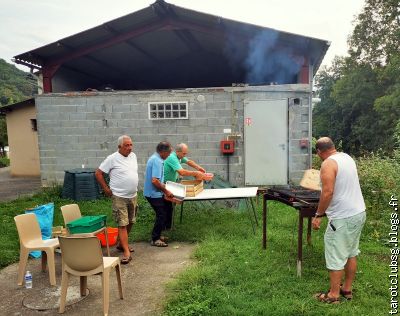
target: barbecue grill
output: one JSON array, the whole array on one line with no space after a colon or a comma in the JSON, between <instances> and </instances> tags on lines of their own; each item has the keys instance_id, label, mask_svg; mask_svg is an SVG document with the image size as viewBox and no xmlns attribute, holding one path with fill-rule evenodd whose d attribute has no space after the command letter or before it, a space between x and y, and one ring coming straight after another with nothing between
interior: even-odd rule
<instances>
[{"instance_id":1,"label":"barbecue grill","mask_svg":"<svg viewBox=\"0 0 400 316\"><path fill-rule=\"evenodd\" d=\"M304 216L308 218L307 237L307 242L311 244L311 221L316 212L320 196L320 191L308 189L298 186L291 186L277 186L269 188L259 189L259 193L263 194L263 249L266 249L267 239L267 213L268 209L267 204L267 200L276 200L292 207L298 210L299 215L298 232L298 245L297 268L297 275L301 277L302 261L302 247L303 225Z\"/></svg>"}]
</instances>

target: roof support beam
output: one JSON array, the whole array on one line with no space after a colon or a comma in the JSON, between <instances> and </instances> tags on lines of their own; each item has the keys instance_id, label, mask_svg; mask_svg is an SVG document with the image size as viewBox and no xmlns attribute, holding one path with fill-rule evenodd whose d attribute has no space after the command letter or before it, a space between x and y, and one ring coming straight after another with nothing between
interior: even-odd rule
<instances>
[{"instance_id":1,"label":"roof support beam","mask_svg":"<svg viewBox=\"0 0 400 316\"><path fill-rule=\"evenodd\" d=\"M186 29L193 30L221 37L225 37L226 35L225 30L220 28L215 28L211 29L207 27L170 18L166 18L161 20L158 22L124 33L120 33L100 43L77 49L52 60L46 63L47 66L54 66L62 64L70 60L84 56L98 50L103 49L142 35L151 32L164 29L168 29L174 31L178 30L183 31ZM186 33L184 36L189 43L193 39ZM242 35L241 39L247 42L248 39ZM196 46L201 44L196 43Z\"/></svg>"},{"instance_id":2,"label":"roof support beam","mask_svg":"<svg viewBox=\"0 0 400 316\"><path fill-rule=\"evenodd\" d=\"M20 64L31 68L31 72L33 72L33 69L41 70L41 67L40 66L29 63L22 60L16 59L16 58L12 61L16 63L16 64Z\"/></svg>"},{"instance_id":3,"label":"roof support beam","mask_svg":"<svg viewBox=\"0 0 400 316\"><path fill-rule=\"evenodd\" d=\"M138 51L153 62L158 63L160 63L160 61L155 57L148 52L143 49L137 45L135 44L134 44L128 40L125 43L136 50L137 51Z\"/></svg>"},{"instance_id":4,"label":"roof support beam","mask_svg":"<svg viewBox=\"0 0 400 316\"><path fill-rule=\"evenodd\" d=\"M122 74L120 70L118 70L114 67L106 62L102 61L100 61L96 58L88 55L83 56L83 57L99 65L99 66L108 68L108 70L113 72L117 74L117 75L121 75ZM70 52L72 52L75 50L71 47L61 42L58 42L57 45L60 46L61 46Z\"/></svg>"},{"instance_id":5,"label":"roof support beam","mask_svg":"<svg viewBox=\"0 0 400 316\"><path fill-rule=\"evenodd\" d=\"M55 73L58 69L60 66L61 65L56 65L50 66L46 65L42 67L43 83L43 92L46 93L51 93L52 91L52 79Z\"/></svg>"},{"instance_id":6,"label":"roof support beam","mask_svg":"<svg viewBox=\"0 0 400 316\"><path fill-rule=\"evenodd\" d=\"M198 51L202 50L202 47L190 31L186 30L174 30L174 32L189 49L189 50L197 52Z\"/></svg>"},{"instance_id":7,"label":"roof support beam","mask_svg":"<svg viewBox=\"0 0 400 316\"><path fill-rule=\"evenodd\" d=\"M62 64L68 61L91 53L92 52L112 46L125 41L132 38L142 35L149 32L156 31L163 28L165 25L165 21L161 21L150 25L146 25L138 29L115 36L98 44L93 45L81 48L50 61L48 64L49 66L58 65Z\"/></svg>"},{"instance_id":8,"label":"roof support beam","mask_svg":"<svg viewBox=\"0 0 400 316\"><path fill-rule=\"evenodd\" d=\"M129 41L131 39L127 39L125 42L125 43L136 51L140 52L142 54L147 58L154 62L159 63L159 60L158 60L148 52L136 45ZM118 36L122 34L114 29L114 28L107 24L105 24L103 25L106 30L114 36Z\"/></svg>"}]
</instances>

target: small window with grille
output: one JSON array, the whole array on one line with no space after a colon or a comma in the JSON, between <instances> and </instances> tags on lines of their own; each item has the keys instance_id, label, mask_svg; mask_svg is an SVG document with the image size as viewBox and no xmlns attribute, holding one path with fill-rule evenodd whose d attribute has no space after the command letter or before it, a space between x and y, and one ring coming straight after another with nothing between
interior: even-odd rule
<instances>
[{"instance_id":1,"label":"small window with grille","mask_svg":"<svg viewBox=\"0 0 400 316\"><path fill-rule=\"evenodd\" d=\"M149 119L153 120L174 119L188 119L188 101L180 101L176 102L148 102L149 115Z\"/></svg>"}]
</instances>

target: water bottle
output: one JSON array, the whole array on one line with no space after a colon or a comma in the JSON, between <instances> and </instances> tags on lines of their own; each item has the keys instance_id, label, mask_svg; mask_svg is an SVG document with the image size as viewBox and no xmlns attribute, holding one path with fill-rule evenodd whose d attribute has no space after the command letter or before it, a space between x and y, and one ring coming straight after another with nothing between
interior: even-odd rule
<instances>
[{"instance_id":1,"label":"water bottle","mask_svg":"<svg viewBox=\"0 0 400 316\"><path fill-rule=\"evenodd\" d=\"M25 280L25 286L27 289L31 289L32 287L32 273L31 275L30 271L27 271L24 278Z\"/></svg>"}]
</instances>

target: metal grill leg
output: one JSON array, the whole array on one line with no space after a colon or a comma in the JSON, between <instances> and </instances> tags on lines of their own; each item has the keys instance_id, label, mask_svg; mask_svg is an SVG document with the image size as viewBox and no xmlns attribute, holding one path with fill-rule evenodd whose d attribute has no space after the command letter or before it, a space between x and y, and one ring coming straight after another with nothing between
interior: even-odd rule
<instances>
[{"instance_id":1,"label":"metal grill leg","mask_svg":"<svg viewBox=\"0 0 400 316\"><path fill-rule=\"evenodd\" d=\"M301 214L301 212L299 212L299 218L298 237L298 250L297 269L297 276L301 277L302 259L302 244L303 226L303 217Z\"/></svg>"}]
</instances>

